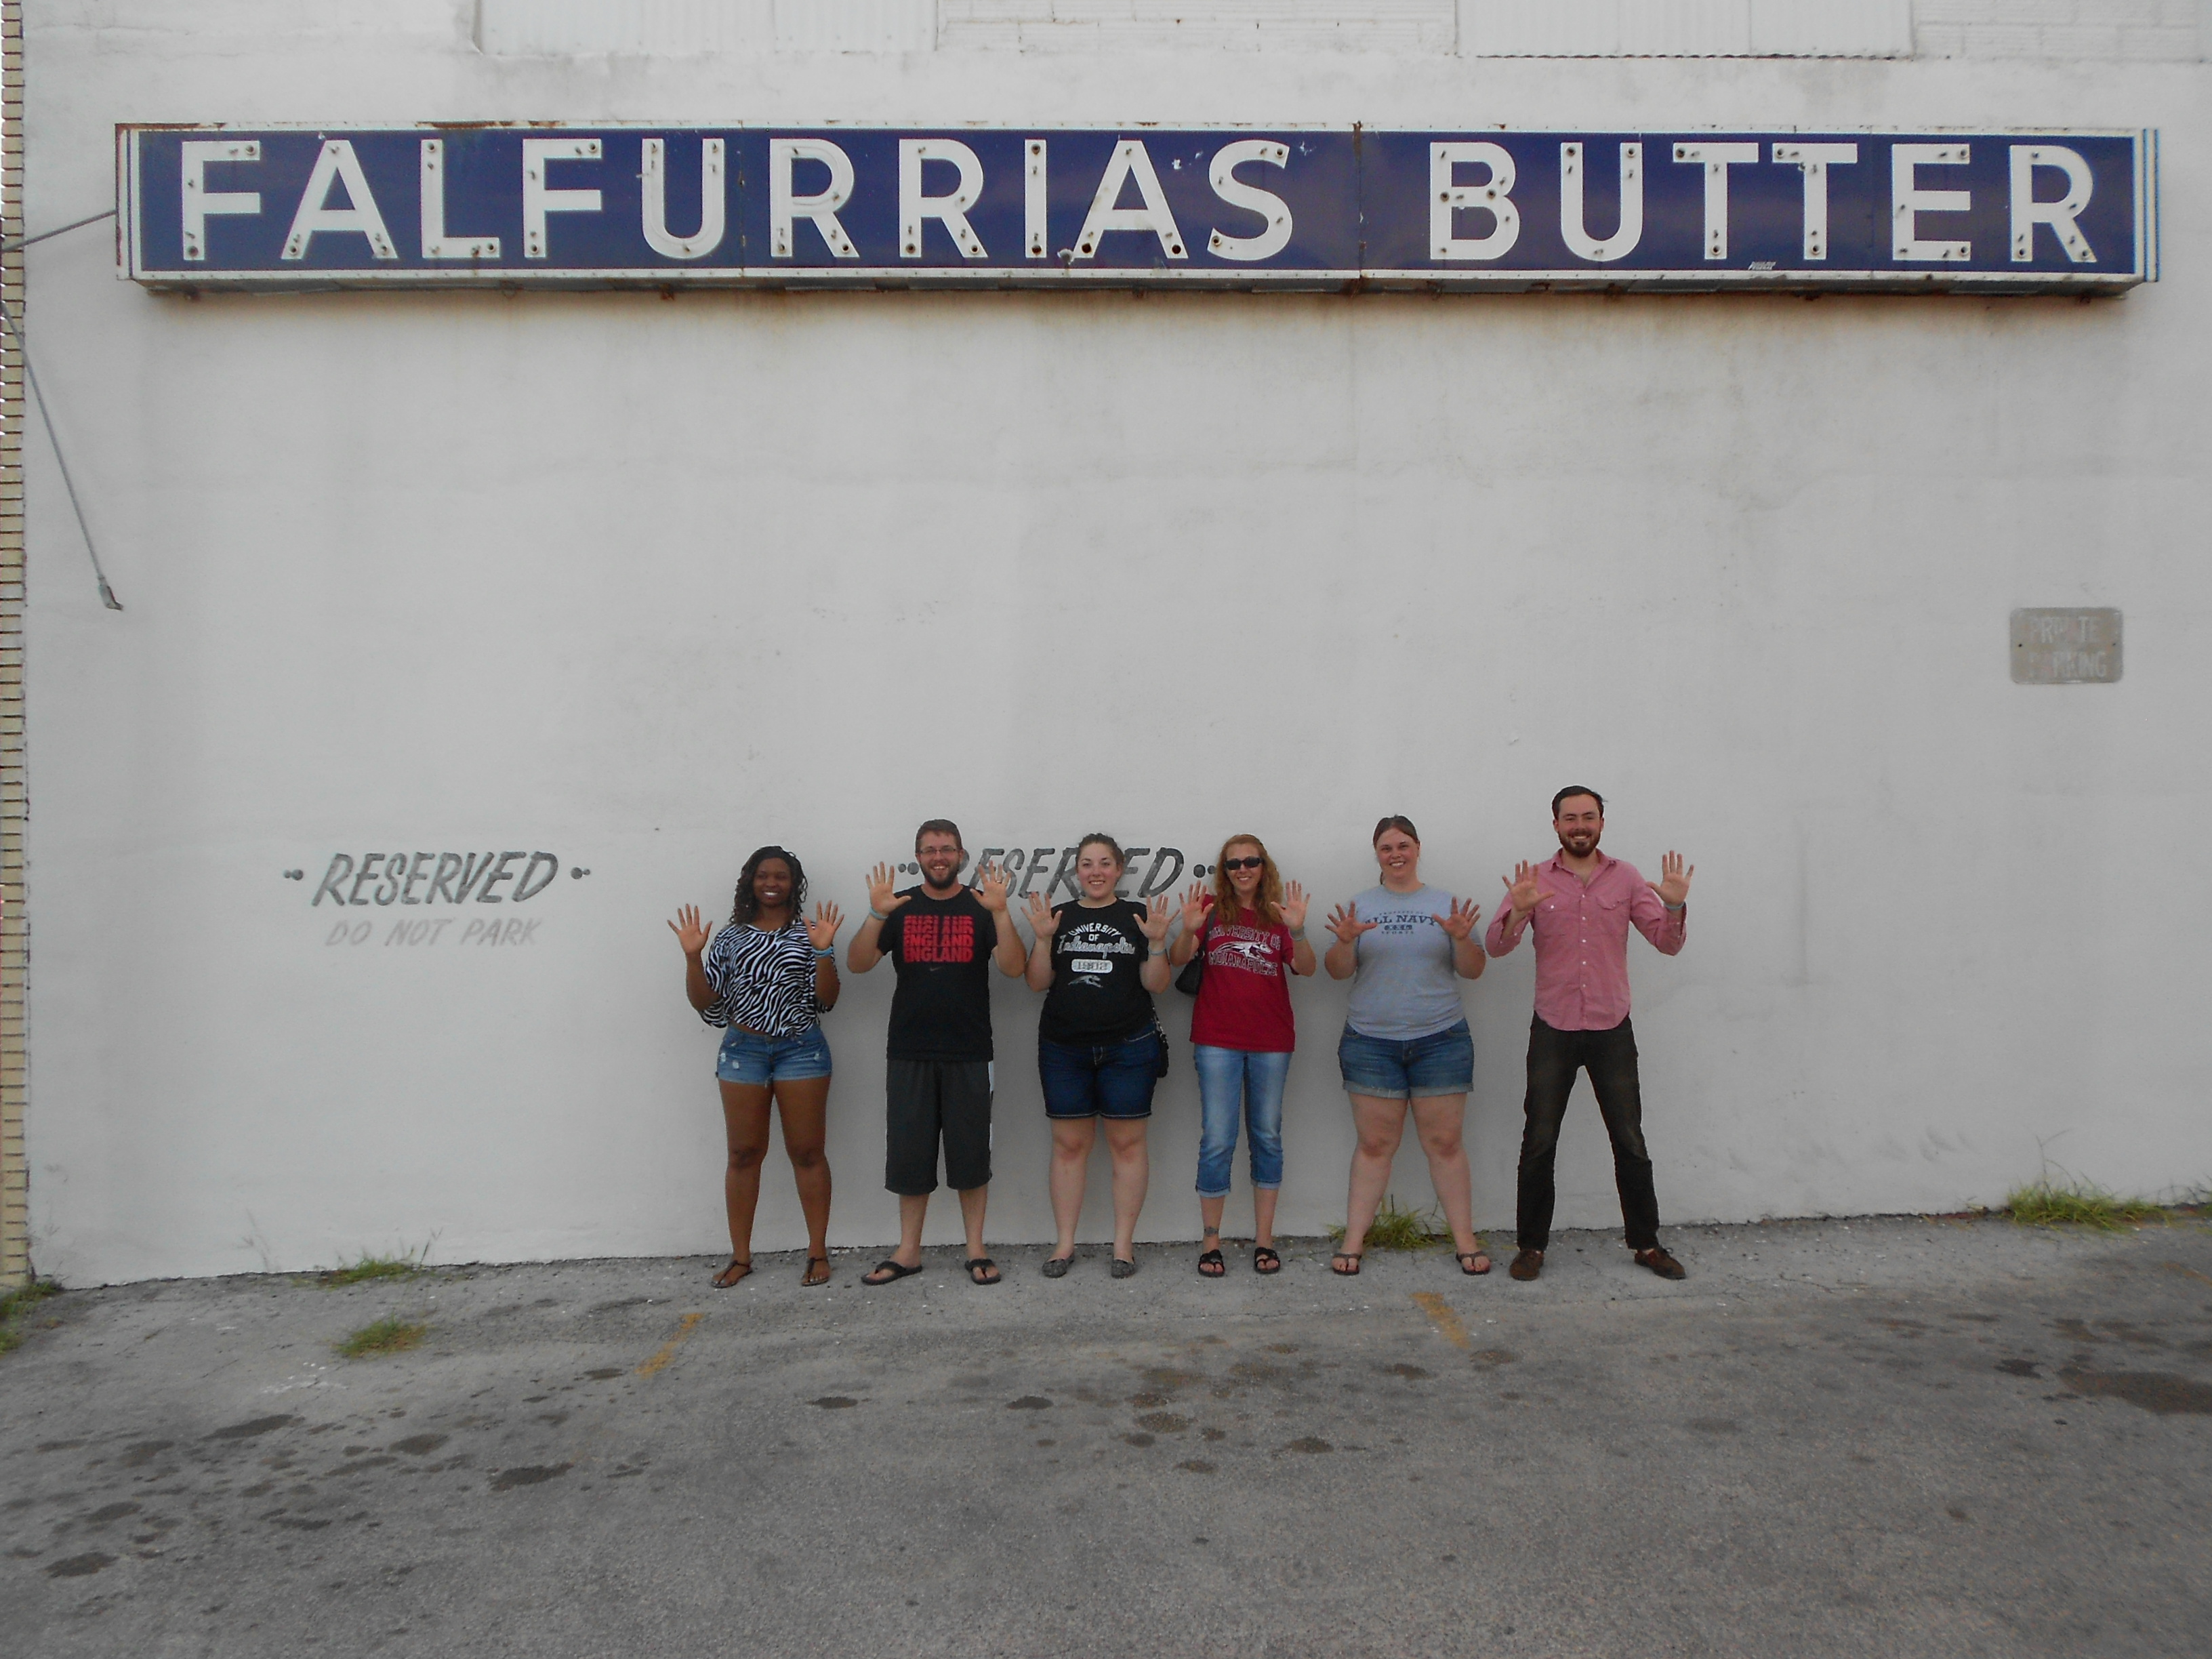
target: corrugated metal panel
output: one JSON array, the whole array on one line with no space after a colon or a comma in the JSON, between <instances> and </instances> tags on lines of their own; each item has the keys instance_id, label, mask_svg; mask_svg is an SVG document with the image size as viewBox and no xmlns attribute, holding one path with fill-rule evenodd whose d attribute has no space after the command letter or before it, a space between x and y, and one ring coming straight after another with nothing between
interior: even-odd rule
<instances>
[{"instance_id":1,"label":"corrugated metal panel","mask_svg":"<svg viewBox=\"0 0 2212 1659\"><path fill-rule=\"evenodd\" d=\"M1912 48L1912 0L1462 0L1462 51L1476 56L1625 57L1910 57Z\"/></svg>"},{"instance_id":2,"label":"corrugated metal panel","mask_svg":"<svg viewBox=\"0 0 2212 1659\"><path fill-rule=\"evenodd\" d=\"M926 52L934 46L937 0L477 0L476 43L485 53L501 56L693 56L765 51L881 52Z\"/></svg>"},{"instance_id":3,"label":"corrugated metal panel","mask_svg":"<svg viewBox=\"0 0 2212 1659\"><path fill-rule=\"evenodd\" d=\"M1448 55L1456 48L1459 27L1459 0L940 0L939 40L944 47L1110 52L1188 49L1361 51Z\"/></svg>"}]
</instances>

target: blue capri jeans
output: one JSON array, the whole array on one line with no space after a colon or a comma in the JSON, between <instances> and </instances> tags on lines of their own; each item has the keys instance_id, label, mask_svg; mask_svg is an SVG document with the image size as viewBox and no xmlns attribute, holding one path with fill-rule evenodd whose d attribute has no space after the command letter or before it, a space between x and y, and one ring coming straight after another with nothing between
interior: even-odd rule
<instances>
[{"instance_id":1,"label":"blue capri jeans","mask_svg":"<svg viewBox=\"0 0 2212 1659\"><path fill-rule=\"evenodd\" d=\"M1196 1192L1205 1199L1228 1195L1241 1118L1249 1128L1250 1178L1255 1188L1279 1188L1284 1174L1281 1139L1282 1105L1291 1054L1248 1051L1194 1044L1194 1066L1201 1094L1202 1121Z\"/></svg>"}]
</instances>

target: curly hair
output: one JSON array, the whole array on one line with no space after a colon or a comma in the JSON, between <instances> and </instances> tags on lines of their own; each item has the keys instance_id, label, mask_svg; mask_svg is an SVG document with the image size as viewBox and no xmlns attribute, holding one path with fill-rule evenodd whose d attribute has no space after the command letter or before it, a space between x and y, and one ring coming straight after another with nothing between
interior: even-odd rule
<instances>
[{"instance_id":1,"label":"curly hair","mask_svg":"<svg viewBox=\"0 0 2212 1659\"><path fill-rule=\"evenodd\" d=\"M806 892L806 878L799 860L784 848L772 844L757 848L744 864L735 890L731 921L732 925L750 925L758 915L759 904L754 884L758 867L765 860L780 859L787 864L793 878L790 907L794 920L801 916Z\"/></svg>"},{"instance_id":2,"label":"curly hair","mask_svg":"<svg viewBox=\"0 0 2212 1659\"><path fill-rule=\"evenodd\" d=\"M1212 916L1223 921L1233 921L1242 908L1228 872L1222 867L1232 848L1249 845L1262 860L1260 884L1255 894L1256 913L1262 927L1272 927L1281 921L1282 880L1279 870L1264 844L1256 836L1239 833L1224 841L1217 857L1212 880L1214 904Z\"/></svg>"}]
</instances>

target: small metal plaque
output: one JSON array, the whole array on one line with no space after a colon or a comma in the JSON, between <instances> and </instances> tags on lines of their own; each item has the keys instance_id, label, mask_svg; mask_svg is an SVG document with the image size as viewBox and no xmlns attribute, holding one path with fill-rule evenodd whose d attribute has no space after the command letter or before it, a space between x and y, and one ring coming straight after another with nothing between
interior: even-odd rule
<instances>
[{"instance_id":1,"label":"small metal plaque","mask_svg":"<svg viewBox=\"0 0 2212 1659\"><path fill-rule=\"evenodd\" d=\"M2021 608L2011 611L2011 678L2019 684L2116 684L2122 677L2122 613L2118 608Z\"/></svg>"}]
</instances>

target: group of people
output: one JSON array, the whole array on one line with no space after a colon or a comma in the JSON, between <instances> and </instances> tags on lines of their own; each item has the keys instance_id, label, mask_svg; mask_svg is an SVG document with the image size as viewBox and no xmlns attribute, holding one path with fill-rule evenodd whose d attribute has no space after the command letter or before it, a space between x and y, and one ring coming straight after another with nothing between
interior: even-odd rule
<instances>
[{"instance_id":1,"label":"group of people","mask_svg":"<svg viewBox=\"0 0 2212 1659\"><path fill-rule=\"evenodd\" d=\"M1652 1164L1644 1142L1626 954L1631 925L1668 956L1683 948L1692 867L1669 851L1656 884L1599 850L1605 804L1593 789L1574 785L1552 800L1557 854L1517 866L1486 933L1478 906L1422 882L1419 832L1402 815L1382 818L1371 837L1379 883L1334 908L1320 957L1306 937L1310 898L1250 834L1224 843L1209 881L1143 903L1120 896L1127 859L1112 836L1088 835L1077 850L1074 898L1055 907L1030 893L1024 944L1004 871L985 864L964 884L967 855L956 824L932 818L916 832L919 884L899 890L886 864L869 876L869 913L845 949L845 968L863 974L888 959L896 974L887 1037L886 1187L899 1197L901 1243L862 1281L884 1285L921 1271L923 1226L940 1165L963 1209L968 1277L978 1285L1001 1282L984 1242L995 1073L988 979L993 968L1042 994L1036 1063L1053 1139L1048 1184L1058 1237L1042 1270L1056 1279L1071 1269L1091 1158L1102 1126L1112 1168L1113 1277L1135 1274L1134 1233L1150 1179L1146 1127L1169 1048L1154 998L1174 983L1194 996L1189 1037L1201 1100L1199 1274L1225 1274L1219 1231L1241 1128L1246 1137L1255 1212L1254 1270L1279 1273L1273 1224L1283 1176L1282 1105L1297 1035L1289 981L1317 969L1352 983L1337 1056L1357 1134L1337 1274L1355 1276L1410 1114L1463 1274L1492 1271L1472 1224L1471 1179L1462 1134L1474 1052L1460 987L1533 933L1536 963L1511 1277L1537 1279L1550 1238L1557 1139L1577 1073L1587 1070L1613 1149L1626 1243L1638 1264L1668 1279L1686 1271L1660 1243ZM750 1235L773 1108L780 1115L809 1236L803 1285L826 1285L831 1181L824 1149L831 1056L820 1020L839 999L839 906L823 902L805 919L806 876L795 854L772 845L755 851L741 870L728 922L711 933L691 905L670 923L685 955L687 997L707 1024L726 1030L716 1061L729 1146L725 1187L732 1256L712 1283L728 1289L751 1273Z\"/></svg>"}]
</instances>

